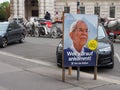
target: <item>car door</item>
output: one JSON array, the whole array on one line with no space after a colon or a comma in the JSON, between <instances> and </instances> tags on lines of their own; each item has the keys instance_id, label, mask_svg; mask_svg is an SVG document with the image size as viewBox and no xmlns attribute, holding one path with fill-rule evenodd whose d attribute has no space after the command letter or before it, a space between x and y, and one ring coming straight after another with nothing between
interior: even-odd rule
<instances>
[{"instance_id":1,"label":"car door","mask_svg":"<svg viewBox=\"0 0 120 90\"><path fill-rule=\"evenodd\" d=\"M8 43L14 41L14 33L15 35L14 30L14 24L12 23L10 23L7 30L7 36L6 34L8 41Z\"/></svg>"},{"instance_id":2,"label":"car door","mask_svg":"<svg viewBox=\"0 0 120 90\"><path fill-rule=\"evenodd\" d=\"M14 37L16 40L20 40L21 34L21 26L19 24L15 23L14 24L14 33L15 33Z\"/></svg>"}]
</instances>

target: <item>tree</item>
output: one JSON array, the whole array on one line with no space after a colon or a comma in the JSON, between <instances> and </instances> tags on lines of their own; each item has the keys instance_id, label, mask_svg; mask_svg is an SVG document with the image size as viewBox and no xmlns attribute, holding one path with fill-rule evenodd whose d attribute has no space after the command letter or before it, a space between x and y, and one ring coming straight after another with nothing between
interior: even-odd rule
<instances>
[{"instance_id":1,"label":"tree","mask_svg":"<svg viewBox=\"0 0 120 90\"><path fill-rule=\"evenodd\" d=\"M6 2L0 3L0 21L3 21L8 20L8 19L10 15L10 4L7 0Z\"/></svg>"}]
</instances>

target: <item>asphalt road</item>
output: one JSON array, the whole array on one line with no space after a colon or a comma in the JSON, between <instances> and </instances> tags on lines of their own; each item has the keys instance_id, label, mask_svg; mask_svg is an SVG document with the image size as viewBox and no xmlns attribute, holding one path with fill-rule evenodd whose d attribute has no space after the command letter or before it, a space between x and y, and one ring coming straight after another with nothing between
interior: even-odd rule
<instances>
[{"instance_id":1,"label":"asphalt road","mask_svg":"<svg viewBox=\"0 0 120 90\"><path fill-rule=\"evenodd\" d=\"M92 70L87 68L87 70L82 70L86 72L80 72L80 81L77 81L76 78L76 70L73 70L71 76L66 75L66 79L67 79L65 83L61 82L62 78L61 80L62 71L61 68L57 68L56 63L56 57L55 53L56 51L56 47L58 44L60 40L60 39L41 38L33 37L27 37L25 41L25 43L19 44L20 43L15 43L10 45L6 48L0 48L0 90L115 90L120 90L120 85L119 87L120 81L120 67L119 54L120 56L119 49L119 42L114 43L115 49L115 66L113 69L109 69L103 68L98 69L98 78L97 80L93 80L93 68ZM67 70L66 74L68 72Z\"/></svg>"},{"instance_id":2,"label":"asphalt road","mask_svg":"<svg viewBox=\"0 0 120 90\"><path fill-rule=\"evenodd\" d=\"M23 57L26 59L24 60L31 59L32 59L32 62L35 62L47 64L51 65L56 66L56 47L61 39L57 39L45 38L29 37L27 37L25 41L26 42L22 44L18 44L16 43L12 45L10 45L6 48L1 49L0 51L6 52L10 54L17 55L18 57L21 56L19 57ZM103 68L99 68L98 70L98 74L104 76L113 76L120 77L120 51L119 53L120 49L120 43L118 40L115 44L114 42L115 54L115 67L113 69ZM85 69L85 72L93 73L93 70L89 70L88 68L87 72Z\"/></svg>"}]
</instances>

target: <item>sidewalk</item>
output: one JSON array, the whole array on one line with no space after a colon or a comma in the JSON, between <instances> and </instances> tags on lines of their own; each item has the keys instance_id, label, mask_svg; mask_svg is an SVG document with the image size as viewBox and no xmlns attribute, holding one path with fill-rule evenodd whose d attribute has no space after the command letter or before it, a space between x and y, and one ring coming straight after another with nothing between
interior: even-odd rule
<instances>
[{"instance_id":1,"label":"sidewalk","mask_svg":"<svg viewBox=\"0 0 120 90\"><path fill-rule=\"evenodd\" d=\"M99 77L99 75L97 80L93 80L94 75L93 74L89 74L82 72L80 72L80 81L76 80L77 76L76 77L77 73L76 70L74 70L72 71L72 75L68 75L68 71L66 70L66 78L65 82L62 82L62 69L55 66L50 66L38 65L40 66L24 69L13 66L12 65L0 62L0 90L116 90L120 90L120 79L118 78L114 79L114 78L109 79L108 77ZM9 89L14 86L17 88L19 87L19 89ZM20 78L20 80L19 83L14 81L16 81L19 80ZM11 84L13 85L10 85ZM32 86L32 89L31 88Z\"/></svg>"},{"instance_id":2,"label":"sidewalk","mask_svg":"<svg viewBox=\"0 0 120 90\"><path fill-rule=\"evenodd\" d=\"M66 74L65 77L66 75L65 79L66 78L65 82L62 83L67 83L72 85L76 87L68 89L62 89L65 90L120 90L120 81L119 77L116 79L110 79L106 77L102 77L98 76L97 80L92 79L94 78L94 75L93 74L89 74L82 72L80 72L80 80L77 80L77 74L76 70L72 70L72 75L68 75L68 70L66 70ZM40 67L36 68L29 69L27 70L31 71L35 73L38 73L46 76L50 78L52 78L60 81L61 83L62 81L62 69L60 68L52 67L54 68L44 67ZM48 71L45 71L46 70Z\"/></svg>"}]
</instances>

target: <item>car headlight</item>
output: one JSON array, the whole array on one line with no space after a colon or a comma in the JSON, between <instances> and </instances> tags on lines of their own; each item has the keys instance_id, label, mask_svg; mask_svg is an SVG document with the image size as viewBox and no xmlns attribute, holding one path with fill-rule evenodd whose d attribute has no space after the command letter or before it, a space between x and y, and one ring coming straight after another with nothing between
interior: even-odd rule
<instances>
[{"instance_id":1,"label":"car headlight","mask_svg":"<svg viewBox=\"0 0 120 90\"><path fill-rule=\"evenodd\" d=\"M109 46L110 47L100 48L99 51L102 52L110 52L111 51L111 47Z\"/></svg>"}]
</instances>

